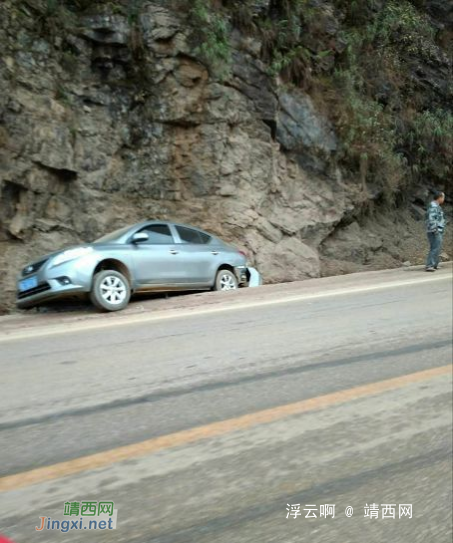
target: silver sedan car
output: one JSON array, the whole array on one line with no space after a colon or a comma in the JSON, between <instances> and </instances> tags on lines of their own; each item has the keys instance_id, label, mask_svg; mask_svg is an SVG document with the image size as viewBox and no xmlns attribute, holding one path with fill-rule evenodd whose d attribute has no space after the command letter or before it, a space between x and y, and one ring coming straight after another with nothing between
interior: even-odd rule
<instances>
[{"instance_id":1,"label":"silver sedan car","mask_svg":"<svg viewBox=\"0 0 453 543\"><path fill-rule=\"evenodd\" d=\"M247 286L252 275L256 277L257 271L247 267L245 254L206 232L186 225L157 221L148 221L120 229L91 243L65 249L42 257L24 267L17 281L17 307L28 308L50 300L87 294L95 306L104 311L117 311L127 306L132 293L159 291L219 290L223 291L236 289L240 286Z\"/></svg>"}]
</instances>

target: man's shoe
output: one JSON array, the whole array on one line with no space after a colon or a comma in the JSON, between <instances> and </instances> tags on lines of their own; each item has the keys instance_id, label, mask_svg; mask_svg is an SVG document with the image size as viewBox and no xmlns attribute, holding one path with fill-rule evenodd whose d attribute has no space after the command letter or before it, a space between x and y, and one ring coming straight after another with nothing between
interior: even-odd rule
<instances>
[{"instance_id":1,"label":"man's shoe","mask_svg":"<svg viewBox=\"0 0 453 543\"><path fill-rule=\"evenodd\" d=\"M435 268L433 267L427 267L426 270L428 272L435 272Z\"/></svg>"}]
</instances>

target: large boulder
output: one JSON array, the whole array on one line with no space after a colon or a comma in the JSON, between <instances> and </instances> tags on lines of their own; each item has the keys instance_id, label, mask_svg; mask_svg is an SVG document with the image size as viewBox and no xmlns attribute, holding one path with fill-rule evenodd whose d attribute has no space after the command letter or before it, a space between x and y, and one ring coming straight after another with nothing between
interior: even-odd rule
<instances>
[{"instance_id":1,"label":"large boulder","mask_svg":"<svg viewBox=\"0 0 453 543\"><path fill-rule=\"evenodd\" d=\"M296 238L292 237L287 237L276 243L265 243L258 254L256 260L257 268L261 270L266 281L275 283L293 281L319 277L321 272L319 256L316 251Z\"/></svg>"}]
</instances>

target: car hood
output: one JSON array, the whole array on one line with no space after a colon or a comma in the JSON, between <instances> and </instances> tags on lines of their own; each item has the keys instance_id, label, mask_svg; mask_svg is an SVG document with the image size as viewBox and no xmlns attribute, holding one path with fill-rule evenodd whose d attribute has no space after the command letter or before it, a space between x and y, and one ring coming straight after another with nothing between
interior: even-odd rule
<instances>
[{"instance_id":1,"label":"car hood","mask_svg":"<svg viewBox=\"0 0 453 543\"><path fill-rule=\"evenodd\" d=\"M43 255L40 256L28 262L25 266L33 264L39 262L48 260L66 251L79 248L86 247L91 247L96 248L94 244L80 244L78 245L73 245L66 247L54 252Z\"/></svg>"},{"instance_id":2,"label":"car hood","mask_svg":"<svg viewBox=\"0 0 453 543\"><path fill-rule=\"evenodd\" d=\"M89 247L93 248L95 250L100 250L105 249L105 250L117 248L120 246L116 243L101 243L93 242L91 243L84 243L75 245L71 245L63 248L57 251L52 252L38 257L28 262L25 266L34 264L35 263L48 260L66 251L74 249Z\"/></svg>"}]
</instances>

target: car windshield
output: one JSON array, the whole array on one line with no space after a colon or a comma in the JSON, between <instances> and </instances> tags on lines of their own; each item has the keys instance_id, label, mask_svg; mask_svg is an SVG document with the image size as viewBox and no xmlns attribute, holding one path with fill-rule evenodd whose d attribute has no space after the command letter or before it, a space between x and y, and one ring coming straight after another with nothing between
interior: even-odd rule
<instances>
[{"instance_id":1,"label":"car windshield","mask_svg":"<svg viewBox=\"0 0 453 543\"><path fill-rule=\"evenodd\" d=\"M100 238L95 240L93 243L102 243L111 242L115 241L120 238L129 230L130 230L131 226L130 225L117 230L113 232L105 235Z\"/></svg>"}]
</instances>

